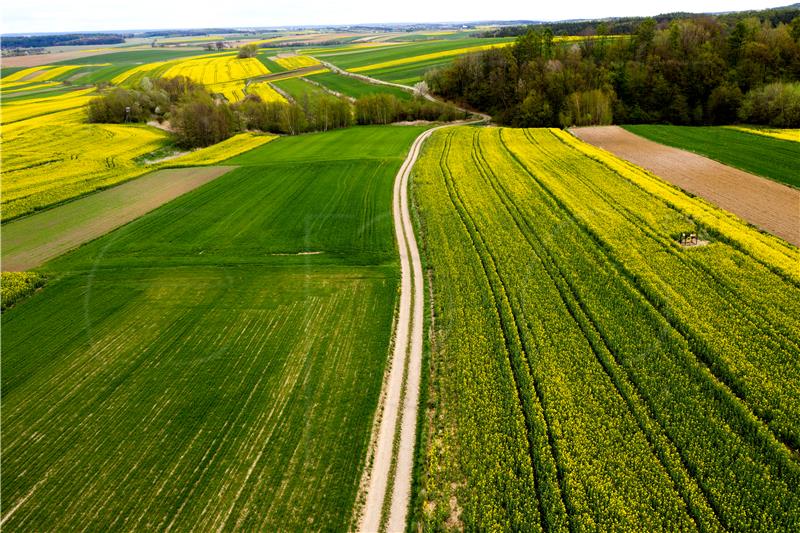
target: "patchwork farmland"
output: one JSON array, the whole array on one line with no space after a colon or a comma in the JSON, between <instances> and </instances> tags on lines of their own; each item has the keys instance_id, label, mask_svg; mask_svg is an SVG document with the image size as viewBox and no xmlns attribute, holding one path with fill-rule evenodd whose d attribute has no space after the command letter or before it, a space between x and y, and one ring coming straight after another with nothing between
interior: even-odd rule
<instances>
[{"instance_id":1,"label":"patchwork farmland","mask_svg":"<svg viewBox=\"0 0 800 533\"><path fill-rule=\"evenodd\" d=\"M3 315L3 527L18 529L134 529L215 527L257 529L346 528L358 485L388 349L397 282L390 204L393 177L419 128L390 127L352 130L277 140L226 162L237 169L90 244L43 266L50 280L45 289ZM369 154L355 148L368 138L378 139Z\"/></svg>"},{"instance_id":2,"label":"patchwork farmland","mask_svg":"<svg viewBox=\"0 0 800 533\"><path fill-rule=\"evenodd\" d=\"M0 529L19 531L544 531L794 531L800 529L800 132L800 7L755 12L563 21L550 24L396 24L331 28L170 30L4 35L0 76L0 329Z\"/></svg>"}]
</instances>

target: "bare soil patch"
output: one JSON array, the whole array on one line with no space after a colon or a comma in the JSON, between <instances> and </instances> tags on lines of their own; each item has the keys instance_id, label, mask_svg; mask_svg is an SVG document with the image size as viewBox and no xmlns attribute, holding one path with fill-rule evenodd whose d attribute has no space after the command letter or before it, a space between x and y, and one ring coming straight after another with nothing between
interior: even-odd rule
<instances>
[{"instance_id":1,"label":"bare soil patch","mask_svg":"<svg viewBox=\"0 0 800 533\"><path fill-rule=\"evenodd\" d=\"M663 179L736 215L758 227L800 247L800 191L773 181L728 166L702 156L647 140L617 126L602 126L600 127L576 128L571 130L578 138L614 154L657 175Z\"/></svg>"},{"instance_id":2,"label":"bare soil patch","mask_svg":"<svg viewBox=\"0 0 800 533\"><path fill-rule=\"evenodd\" d=\"M3 57L2 62L4 67L32 67L44 65L56 62L76 59L90 57L95 55L106 54L112 52L109 50L99 50L95 51L81 50L58 52L51 53L19 56Z\"/></svg>"},{"instance_id":3,"label":"bare soil patch","mask_svg":"<svg viewBox=\"0 0 800 533\"><path fill-rule=\"evenodd\" d=\"M137 218L179 196L215 179L233 168L229 166L209 166L161 170L70 202L2 225L0 232L2 236L2 271L24 271L38 267L46 261L77 247Z\"/></svg>"}]
</instances>

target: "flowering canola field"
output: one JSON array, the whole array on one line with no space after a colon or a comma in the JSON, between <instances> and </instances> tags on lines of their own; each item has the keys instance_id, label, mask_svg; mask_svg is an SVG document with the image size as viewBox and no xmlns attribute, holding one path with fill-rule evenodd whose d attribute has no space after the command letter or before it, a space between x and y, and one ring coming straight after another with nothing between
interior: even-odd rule
<instances>
[{"instance_id":1,"label":"flowering canola field","mask_svg":"<svg viewBox=\"0 0 800 533\"><path fill-rule=\"evenodd\" d=\"M443 529L456 520L467 530L561 531L789 530L800 521L800 467L794 454L800 444L800 295L797 276L798 250L682 192L651 175L580 142L560 130L448 128L433 135L415 168L414 189L433 287L434 324L427 405L435 406L426 421L418 520L425 529ZM709 242L703 246L683 247L679 235L692 232Z\"/></svg>"},{"instance_id":2,"label":"flowering canola field","mask_svg":"<svg viewBox=\"0 0 800 533\"><path fill-rule=\"evenodd\" d=\"M3 125L2 132L3 171L2 188L2 219L7 220L140 175L149 169L133 161L137 157L153 151L165 144L168 138L164 132L147 126L131 125L87 124L82 107L90 97L77 96L44 103L7 104L2 107L4 121L8 107L24 107L29 105L40 111L29 110L30 118ZM79 107L49 113L41 110L55 110L61 105L73 105L77 98Z\"/></svg>"}]
</instances>

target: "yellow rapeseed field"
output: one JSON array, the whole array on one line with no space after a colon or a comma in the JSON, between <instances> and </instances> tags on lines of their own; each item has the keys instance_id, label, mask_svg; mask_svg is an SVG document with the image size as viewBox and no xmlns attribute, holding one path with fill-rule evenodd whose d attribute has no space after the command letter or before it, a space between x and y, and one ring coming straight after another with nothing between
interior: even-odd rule
<instances>
[{"instance_id":1,"label":"yellow rapeseed field","mask_svg":"<svg viewBox=\"0 0 800 533\"><path fill-rule=\"evenodd\" d=\"M2 126L3 173L1 186L2 200L2 219L7 220L30 212L140 175L149 169L136 163L134 159L157 149L166 142L167 136L164 132L147 126L95 124L84 123L85 111L81 108L51 112ZM41 108L57 110L58 106L71 105L70 100L53 97L37 104ZM4 111L13 105L3 105Z\"/></svg>"},{"instance_id":2,"label":"yellow rapeseed field","mask_svg":"<svg viewBox=\"0 0 800 533\"><path fill-rule=\"evenodd\" d=\"M125 71L112 78L111 83L115 85L120 85L134 75L139 73L152 71L160 67L166 66L169 62L163 61L159 62L155 62L142 64Z\"/></svg>"},{"instance_id":3,"label":"yellow rapeseed field","mask_svg":"<svg viewBox=\"0 0 800 533\"><path fill-rule=\"evenodd\" d=\"M320 64L317 60L311 57L299 55L292 55L294 56L277 57L273 60L287 70L293 70Z\"/></svg>"},{"instance_id":4,"label":"yellow rapeseed field","mask_svg":"<svg viewBox=\"0 0 800 533\"><path fill-rule=\"evenodd\" d=\"M48 88L60 85L58 82L47 81L49 82L36 83L22 82L15 82L8 85L10 86L2 86L1 89L3 94L7 94Z\"/></svg>"},{"instance_id":5,"label":"yellow rapeseed field","mask_svg":"<svg viewBox=\"0 0 800 533\"><path fill-rule=\"evenodd\" d=\"M212 165L255 148L273 140L278 137L276 135L266 134L258 134L246 132L234 136L226 140L214 145L194 151L180 157L170 160L162 162L160 166L165 167L182 167Z\"/></svg>"},{"instance_id":6,"label":"yellow rapeseed field","mask_svg":"<svg viewBox=\"0 0 800 533\"><path fill-rule=\"evenodd\" d=\"M274 89L270 83L266 82L255 82L257 83L252 83L247 86L247 93L256 95L260 97L262 101L269 102L277 101L281 102L285 102L286 100L283 96Z\"/></svg>"},{"instance_id":7,"label":"yellow rapeseed field","mask_svg":"<svg viewBox=\"0 0 800 533\"><path fill-rule=\"evenodd\" d=\"M4 103L0 108L0 123L6 124L56 112L83 107L93 96L89 94L95 91L94 87L70 92L62 95L31 99L14 102ZM5 135L5 128L3 132Z\"/></svg>"},{"instance_id":8,"label":"yellow rapeseed field","mask_svg":"<svg viewBox=\"0 0 800 533\"><path fill-rule=\"evenodd\" d=\"M2 84L5 86L12 82L27 81L31 81L24 78L26 78L40 72L43 72L54 67L50 66L37 66L24 69L18 71L3 77L2 80Z\"/></svg>"},{"instance_id":9,"label":"yellow rapeseed field","mask_svg":"<svg viewBox=\"0 0 800 533\"><path fill-rule=\"evenodd\" d=\"M222 56L204 57L179 61L168 69L163 75L164 77L185 76L205 85L210 85L238 80L243 80L254 77L269 74L269 70L256 58L248 58L240 59L233 55L226 55Z\"/></svg>"},{"instance_id":10,"label":"yellow rapeseed field","mask_svg":"<svg viewBox=\"0 0 800 533\"><path fill-rule=\"evenodd\" d=\"M771 137L779 139L800 142L800 129L782 129L760 128L740 126L727 126L728 128L754 134Z\"/></svg>"},{"instance_id":11,"label":"yellow rapeseed field","mask_svg":"<svg viewBox=\"0 0 800 533\"><path fill-rule=\"evenodd\" d=\"M567 144L577 149L593 159L600 162L649 193L661 199L671 206L726 237L759 260L776 268L795 280L800 282L800 271L797 267L800 262L800 251L795 247L771 235L759 232L734 215L715 206L700 198L691 197L662 179L643 169L618 158L606 151L579 140L570 134L554 128L551 132Z\"/></svg>"}]
</instances>

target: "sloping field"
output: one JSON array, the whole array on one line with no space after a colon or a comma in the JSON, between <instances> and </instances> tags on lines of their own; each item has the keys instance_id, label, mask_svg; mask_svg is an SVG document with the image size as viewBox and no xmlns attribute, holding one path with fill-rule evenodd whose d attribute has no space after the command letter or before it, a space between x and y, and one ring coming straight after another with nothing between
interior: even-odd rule
<instances>
[{"instance_id":1,"label":"sloping field","mask_svg":"<svg viewBox=\"0 0 800 533\"><path fill-rule=\"evenodd\" d=\"M40 116L72 109L83 108L93 96L94 88L67 92L60 95L3 103L0 109L0 122L5 125ZM2 131L8 132L9 128L5 126ZM55 117L50 117L55 121Z\"/></svg>"},{"instance_id":2,"label":"sloping field","mask_svg":"<svg viewBox=\"0 0 800 533\"><path fill-rule=\"evenodd\" d=\"M238 80L242 80L258 76L269 74L268 69L261 62L254 58L239 59L233 54L220 56L182 60L172 66L164 72L163 77L185 76L205 85L210 85Z\"/></svg>"},{"instance_id":3,"label":"sloping field","mask_svg":"<svg viewBox=\"0 0 800 533\"><path fill-rule=\"evenodd\" d=\"M292 55L288 56L278 56L273 60L285 70L293 70L316 65L320 63L311 57L300 55Z\"/></svg>"},{"instance_id":4,"label":"sloping field","mask_svg":"<svg viewBox=\"0 0 800 533\"><path fill-rule=\"evenodd\" d=\"M269 82L256 82L247 85L246 90L247 94L253 94L258 96L265 102L272 102L276 101L280 102L284 102L287 100L271 86Z\"/></svg>"},{"instance_id":5,"label":"sloping field","mask_svg":"<svg viewBox=\"0 0 800 533\"><path fill-rule=\"evenodd\" d=\"M413 98L413 95L409 92L396 87L384 85L379 85L367 82L354 77L339 74L331 72L310 75L307 78L318 83L333 91L352 98L357 98L368 95L380 93L388 93L402 100L407 100Z\"/></svg>"},{"instance_id":6,"label":"sloping field","mask_svg":"<svg viewBox=\"0 0 800 533\"><path fill-rule=\"evenodd\" d=\"M315 95L323 95L327 92L322 88L316 85L309 83L304 79L300 77L295 77L272 82L277 88L283 91L296 101L301 102L305 98L312 97Z\"/></svg>"},{"instance_id":7,"label":"sloping field","mask_svg":"<svg viewBox=\"0 0 800 533\"><path fill-rule=\"evenodd\" d=\"M800 326L800 289L784 265L750 253L736 244L743 239L772 239L778 248L786 245L718 212L729 225L715 233L689 214L690 206L703 204L665 184L664 190L645 185L655 178L623 162L594 159L597 150L558 130L450 128L434 134L415 170L414 192L433 293L430 376L423 403L430 409L424 418L422 468L412 527L434 530L457 526L466 530L559 531L786 530L800 522L800 468L794 451L800 444ZM685 248L677 242L683 232L698 232L709 244ZM787 248L796 266L800 251Z\"/></svg>"},{"instance_id":8,"label":"sloping field","mask_svg":"<svg viewBox=\"0 0 800 533\"><path fill-rule=\"evenodd\" d=\"M229 161L240 168L45 266L50 280L44 289L2 315L3 527L11 530L345 530L349 526L388 350L398 275L390 209L393 177L419 128L384 127L355 129L276 140Z\"/></svg>"},{"instance_id":9,"label":"sloping field","mask_svg":"<svg viewBox=\"0 0 800 533\"><path fill-rule=\"evenodd\" d=\"M143 174L148 168L135 162L136 158L155 150L166 144L166 134L160 130L141 125L88 124L83 122L85 112L81 109L68 109L3 125L3 141L2 219L8 220L89 192L112 185ZM84 105L90 96L78 96L64 99L54 97L41 102L27 101L2 106L3 113L14 105L13 112L32 114L54 111L61 106Z\"/></svg>"},{"instance_id":10,"label":"sloping field","mask_svg":"<svg viewBox=\"0 0 800 533\"><path fill-rule=\"evenodd\" d=\"M796 142L800 142L800 129L785 129L769 128L749 126L728 126L728 128L749 133L760 135L783 140L787 140Z\"/></svg>"},{"instance_id":11,"label":"sloping field","mask_svg":"<svg viewBox=\"0 0 800 533\"><path fill-rule=\"evenodd\" d=\"M699 154L744 171L800 188L800 167L797 162L800 161L800 144L784 139L778 139L763 135L757 136L725 127L700 127L649 125L634 125L624 127L629 131L654 142Z\"/></svg>"},{"instance_id":12,"label":"sloping field","mask_svg":"<svg viewBox=\"0 0 800 533\"><path fill-rule=\"evenodd\" d=\"M697 195L759 227L795 245L800 245L800 191L720 163L699 155L652 141L615 126L577 128L572 130L578 137L647 170L693 194ZM775 153L765 150L756 151L764 165L770 165L766 159L783 161L776 166L788 175L793 171L795 176L799 176L800 145L797 146L798 158L792 160L789 154ZM744 136L746 142L756 144L763 139L739 132L729 131L731 135ZM764 138L763 141L791 145L795 143ZM733 154L736 148L732 146L726 153ZM641 132L641 128L637 127L632 131ZM660 126L649 126L646 128L660 128Z\"/></svg>"},{"instance_id":13,"label":"sloping field","mask_svg":"<svg viewBox=\"0 0 800 533\"><path fill-rule=\"evenodd\" d=\"M146 176L31 216L9 222L0 227L2 238L2 265L4 271L17 271L31 269L84 243L104 235L110 231L139 217L171 200L220 176L233 167L206 167L177 170L161 170Z\"/></svg>"}]
</instances>

